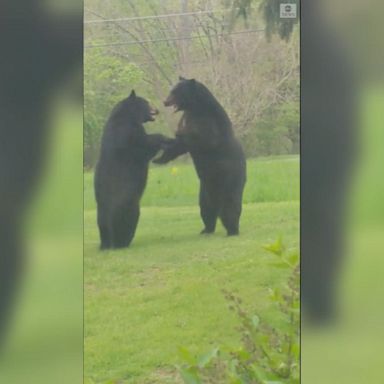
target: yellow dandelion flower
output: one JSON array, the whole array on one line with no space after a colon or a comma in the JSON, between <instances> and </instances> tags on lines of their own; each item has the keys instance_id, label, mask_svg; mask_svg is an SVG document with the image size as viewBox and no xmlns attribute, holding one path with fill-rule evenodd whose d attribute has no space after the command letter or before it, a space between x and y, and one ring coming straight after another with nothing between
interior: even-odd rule
<instances>
[{"instance_id":1,"label":"yellow dandelion flower","mask_svg":"<svg viewBox=\"0 0 384 384\"><path fill-rule=\"evenodd\" d=\"M171 174L173 175L177 175L179 171L180 170L176 167L172 167L171 170Z\"/></svg>"}]
</instances>

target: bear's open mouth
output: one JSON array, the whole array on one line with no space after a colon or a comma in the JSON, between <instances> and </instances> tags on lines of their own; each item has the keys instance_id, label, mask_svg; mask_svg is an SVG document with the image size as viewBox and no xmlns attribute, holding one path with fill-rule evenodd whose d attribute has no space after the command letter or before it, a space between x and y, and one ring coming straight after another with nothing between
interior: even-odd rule
<instances>
[{"instance_id":1,"label":"bear's open mouth","mask_svg":"<svg viewBox=\"0 0 384 384\"><path fill-rule=\"evenodd\" d=\"M153 121L155 120L155 116L159 114L159 111L157 109L153 108L151 108L150 111L151 120Z\"/></svg>"},{"instance_id":2,"label":"bear's open mouth","mask_svg":"<svg viewBox=\"0 0 384 384\"><path fill-rule=\"evenodd\" d=\"M165 101L164 105L168 107L173 107L174 111L174 113L178 112L180 110L178 105L175 103L166 103Z\"/></svg>"},{"instance_id":3,"label":"bear's open mouth","mask_svg":"<svg viewBox=\"0 0 384 384\"><path fill-rule=\"evenodd\" d=\"M172 107L174 108L174 112L176 112L180 109L179 108L176 102L175 98L172 94L168 96L168 97L164 102L164 106L169 107L173 106Z\"/></svg>"}]
</instances>

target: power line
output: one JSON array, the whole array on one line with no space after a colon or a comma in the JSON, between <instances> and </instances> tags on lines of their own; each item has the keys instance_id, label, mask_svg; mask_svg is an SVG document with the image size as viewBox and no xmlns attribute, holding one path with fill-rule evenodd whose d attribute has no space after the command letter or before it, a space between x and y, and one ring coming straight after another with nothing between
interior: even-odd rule
<instances>
[{"instance_id":1,"label":"power line","mask_svg":"<svg viewBox=\"0 0 384 384\"><path fill-rule=\"evenodd\" d=\"M227 12L231 9L224 9L222 10L197 11L195 12L176 13L168 14L155 15L143 16L134 17L120 18L111 19L93 20L88 20L84 21L84 24L95 24L110 23L128 21L143 20L154 19L158 19L174 17L190 16L207 14L222 13Z\"/></svg>"},{"instance_id":2,"label":"power line","mask_svg":"<svg viewBox=\"0 0 384 384\"><path fill-rule=\"evenodd\" d=\"M132 45L148 43L153 43L169 41L190 40L194 39L207 38L207 35L198 35L196 36L189 36L172 38L158 39L141 40L135 41L120 42L112 43L99 44L89 45L85 45L84 48L89 49L103 47L117 46ZM256 29L254 30L250 30L233 32L222 34L214 35L219 37L231 35L243 34L252 33L264 32L266 29Z\"/></svg>"}]
</instances>

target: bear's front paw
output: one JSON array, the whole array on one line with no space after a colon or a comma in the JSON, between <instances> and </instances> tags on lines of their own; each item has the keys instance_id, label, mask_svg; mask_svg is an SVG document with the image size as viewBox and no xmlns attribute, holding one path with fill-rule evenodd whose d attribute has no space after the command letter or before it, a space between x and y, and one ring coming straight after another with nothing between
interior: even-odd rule
<instances>
[{"instance_id":1,"label":"bear's front paw","mask_svg":"<svg viewBox=\"0 0 384 384\"><path fill-rule=\"evenodd\" d=\"M166 150L170 148L175 142L175 139L170 138L166 137L163 137L162 141L161 139L160 147L162 150Z\"/></svg>"}]
</instances>

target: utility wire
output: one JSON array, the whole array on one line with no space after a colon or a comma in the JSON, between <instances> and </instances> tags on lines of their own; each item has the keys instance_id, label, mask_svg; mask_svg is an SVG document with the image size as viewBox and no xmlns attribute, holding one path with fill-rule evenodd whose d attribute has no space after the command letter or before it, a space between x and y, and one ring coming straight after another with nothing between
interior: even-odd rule
<instances>
[{"instance_id":1,"label":"utility wire","mask_svg":"<svg viewBox=\"0 0 384 384\"><path fill-rule=\"evenodd\" d=\"M88 20L84 21L84 24L95 24L110 23L128 21L144 20L153 19L160 19L174 17L190 16L197 15L211 14L218 13L222 13L230 11L230 9L225 9L221 10L216 10L202 11L192 12L178 13L168 14L154 15L144 16L132 17L122 18L108 19L96 20L98 19Z\"/></svg>"},{"instance_id":2,"label":"utility wire","mask_svg":"<svg viewBox=\"0 0 384 384\"><path fill-rule=\"evenodd\" d=\"M85 45L84 48L89 49L103 47L117 46L132 45L147 43L153 43L169 41L189 40L196 39L205 38L209 36L203 35L198 35L196 36L190 36L180 37L161 39L153 39L145 40L131 41L111 43L96 44L90 45ZM264 32L264 29L256 29L252 30L248 30L214 35L220 37L224 36L233 35L252 33Z\"/></svg>"}]
</instances>

